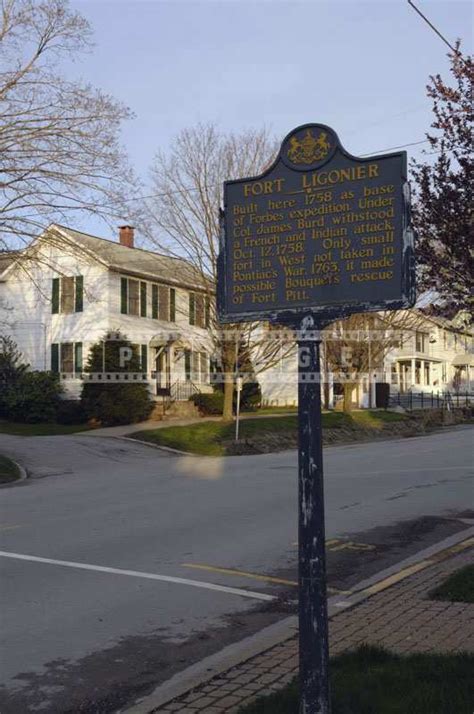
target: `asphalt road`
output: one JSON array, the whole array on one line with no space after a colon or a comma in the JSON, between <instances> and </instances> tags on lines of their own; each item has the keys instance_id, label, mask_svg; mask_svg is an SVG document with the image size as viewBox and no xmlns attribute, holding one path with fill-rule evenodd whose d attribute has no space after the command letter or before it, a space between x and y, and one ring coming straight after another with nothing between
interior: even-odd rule
<instances>
[{"instance_id":1,"label":"asphalt road","mask_svg":"<svg viewBox=\"0 0 474 714\"><path fill-rule=\"evenodd\" d=\"M137 443L84 435L28 438L0 435L0 451L17 459L28 469L30 479L1 490L0 546L2 634L0 708L2 714L88 712L112 712L193 661L281 616L291 607L296 561L296 452L224 458L178 457ZM336 540L329 555L329 582L333 587L349 587L363 577L435 539L466 526L457 518L472 516L472 426L423 437L325 449L327 538Z\"/></svg>"}]
</instances>

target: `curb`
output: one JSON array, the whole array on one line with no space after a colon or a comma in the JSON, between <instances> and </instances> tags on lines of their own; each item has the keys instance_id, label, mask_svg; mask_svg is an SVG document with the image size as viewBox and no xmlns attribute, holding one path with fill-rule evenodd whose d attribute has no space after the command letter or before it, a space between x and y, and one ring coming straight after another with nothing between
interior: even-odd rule
<instances>
[{"instance_id":1,"label":"curb","mask_svg":"<svg viewBox=\"0 0 474 714\"><path fill-rule=\"evenodd\" d=\"M19 477L12 481L0 484L0 488L8 488L16 485L20 482L27 479L28 477L27 471L17 462L9 457L8 457L17 468L19 473Z\"/></svg>"},{"instance_id":2,"label":"curb","mask_svg":"<svg viewBox=\"0 0 474 714\"><path fill-rule=\"evenodd\" d=\"M194 454L190 452L181 451L173 448L156 444L142 440L127 436L109 436L103 438L111 438L115 439L124 440L135 444L139 444L143 445L162 451L168 452L171 454L182 456L202 458L206 458L208 457L197 454Z\"/></svg>"},{"instance_id":3,"label":"curb","mask_svg":"<svg viewBox=\"0 0 474 714\"><path fill-rule=\"evenodd\" d=\"M147 714L198 687L225 671L242 663L295 636L298 630L298 617L294 615L277 622L238 642L234 643L177 673L157 687L152 693L140 699L131 707L118 710L117 714ZM330 619L342 611L354 607L381 590L387 588L421 569L432 566L444 558L429 560L466 541L469 546L474 537L474 525L466 529L446 538L441 541L358 583L353 589L353 594L343 597L336 595L328 598L328 612Z\"/></svg>"}]
</instances>

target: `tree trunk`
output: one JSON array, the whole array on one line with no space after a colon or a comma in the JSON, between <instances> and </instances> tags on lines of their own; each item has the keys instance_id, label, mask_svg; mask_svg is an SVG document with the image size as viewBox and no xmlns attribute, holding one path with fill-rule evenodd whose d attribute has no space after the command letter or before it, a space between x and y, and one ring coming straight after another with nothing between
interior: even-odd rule
<instances>
[{"instance_id":1,"label":"tree trunk","mask_svg":"<svg viewBox=\"0 0 474 714\"><path fill-rule=\"evenodd\" d=\"M343 411L347 413L352 412L352 395L354 384L352 383L344 383L344 392Z\"/></svg>"}]
</instances>

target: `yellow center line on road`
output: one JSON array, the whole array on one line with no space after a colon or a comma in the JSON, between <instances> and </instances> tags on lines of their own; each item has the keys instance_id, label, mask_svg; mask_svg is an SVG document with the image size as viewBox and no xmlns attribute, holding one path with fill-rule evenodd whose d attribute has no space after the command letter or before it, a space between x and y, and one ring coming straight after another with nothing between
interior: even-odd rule
<instances>
[{"instance_id":1,"label":"yellow center line on road","mask_svg":"<svg viewBox=\"0 0 474 714\"><path fill-rule=\"evenodd\" d=\"M191 563L181 563L182 567L190 568L227 575L244 577L275 584L288 585L294 587L298 587L298 582L291 580L281 578L243 571L236 569L227 568L203 564ZM328 586L328 591L335 594L351 594L351 591L346 591Z\"/></svg>"}]
</instances>

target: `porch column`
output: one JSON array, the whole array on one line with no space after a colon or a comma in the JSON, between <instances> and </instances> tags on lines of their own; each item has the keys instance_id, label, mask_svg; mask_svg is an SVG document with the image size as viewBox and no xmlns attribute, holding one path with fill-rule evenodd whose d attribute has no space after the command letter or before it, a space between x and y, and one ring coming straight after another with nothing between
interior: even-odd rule
<instances>
[{"instance_id":1,"label":"porch column","mask_svg":"<svg viewBox=\"0 0 474 714\"><path fill-rule=\"evenodd\" d=\"M415 386L415 360L413 357L411 360L411 385L412 387Z\"/></svg>"},{"instance_id":2,"label":"porch column","mask_svg":"<svg viewBox=\"0 0 474 714\"><path fill-rule=\"evenodd\" d=\"M420 360L420 387L426 386L425 385L425 360Z\"/></svg>"},{"instance_id":3,"label":"porch column","mask_svg":"<svg viewBox=\"0 0 474 714\"><path fill-rule=\"evenodd\" d=\"M170 344L168 348L168 371L167 380L169 379L170 385L176 381L174 373L175 351L174 344Z\"/></svg>"}]
</instances>

